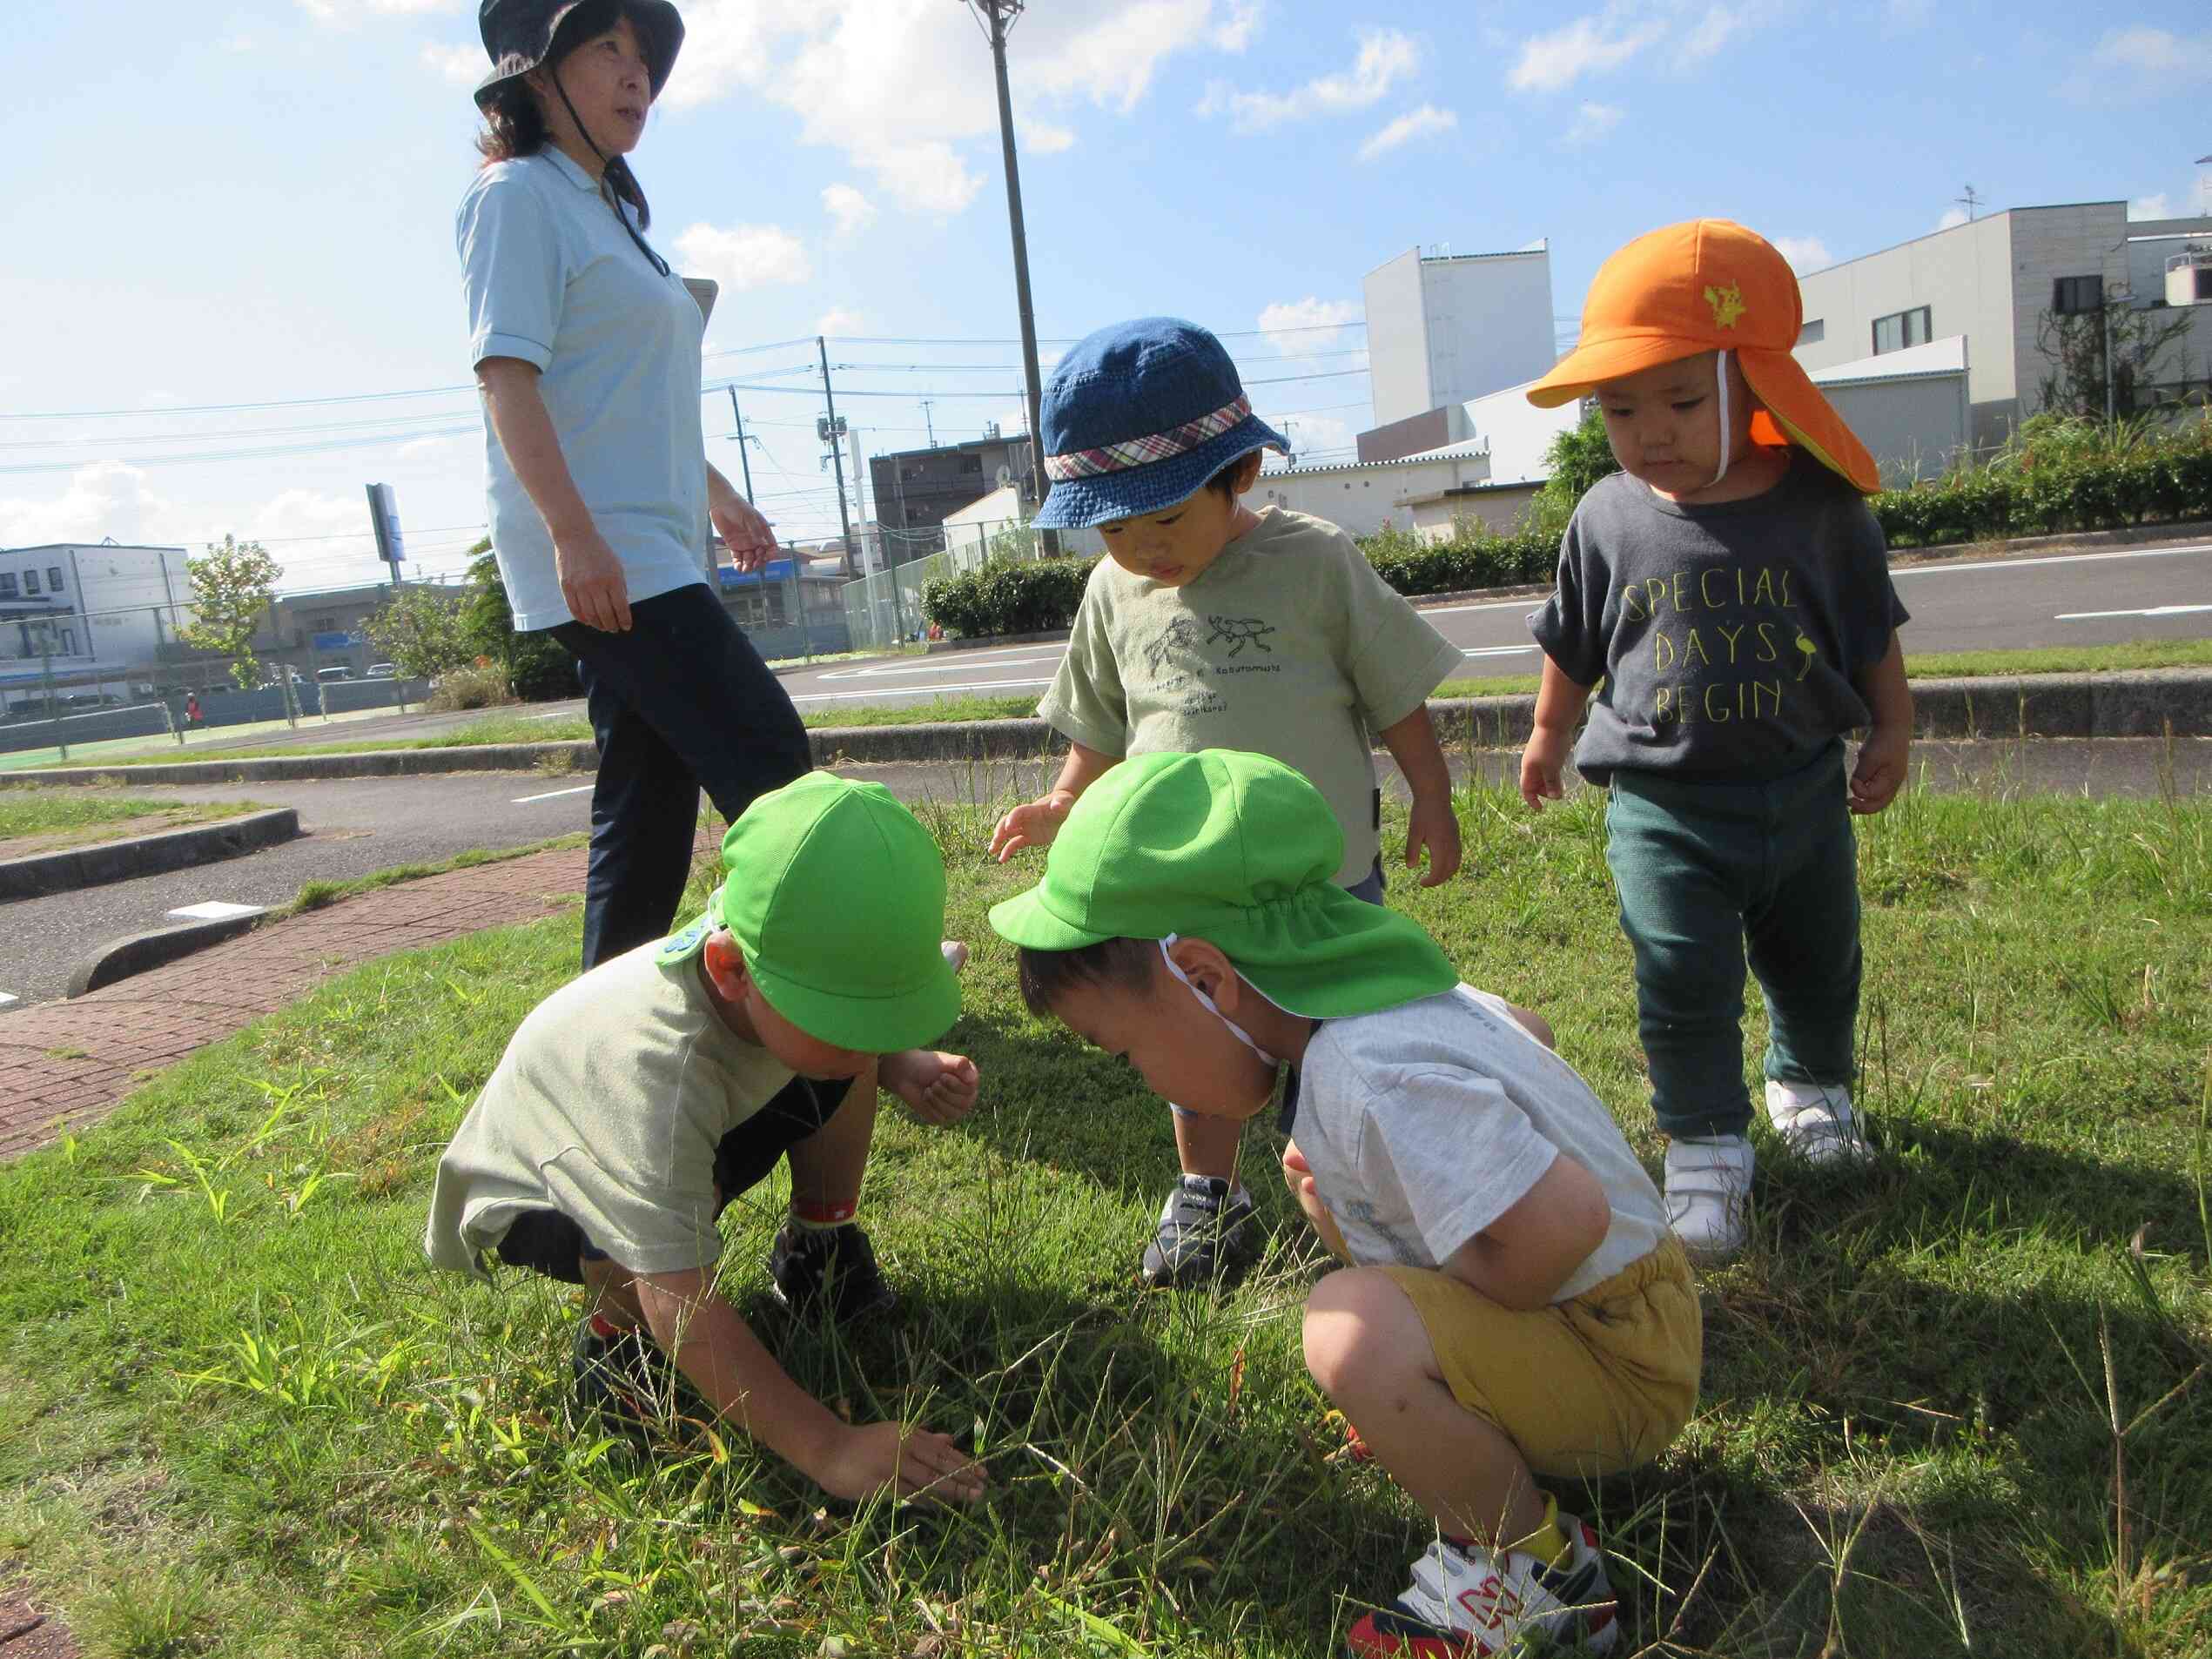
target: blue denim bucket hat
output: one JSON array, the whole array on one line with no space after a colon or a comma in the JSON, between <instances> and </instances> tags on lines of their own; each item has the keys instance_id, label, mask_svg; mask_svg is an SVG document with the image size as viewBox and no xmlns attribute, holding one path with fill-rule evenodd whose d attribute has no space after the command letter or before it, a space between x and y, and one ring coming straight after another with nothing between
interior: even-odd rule
<instances>
[{"instance_id":1,"label":"blue denim bucket hat","mask_svg":"<svg viewBox=\"0 0 2212 1659\"><path fill-rule=\"evenodd\" d=\"M1254 450L1270 447L1288 454L1288 440L1252 413L1234 363L1214 333L1182 319L1154 316L1115 325L1087 335L1059 361L1044 390L1040 418L1049 495L1033 522L1039 527L1077 528L1165 510L1192 495L1224 467Z\"/></svg>"}]
</instances>

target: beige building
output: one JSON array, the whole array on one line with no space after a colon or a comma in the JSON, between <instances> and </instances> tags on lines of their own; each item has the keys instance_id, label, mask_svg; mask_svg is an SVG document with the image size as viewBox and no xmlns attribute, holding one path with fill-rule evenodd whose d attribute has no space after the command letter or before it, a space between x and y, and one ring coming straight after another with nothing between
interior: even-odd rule
<instances>
[{"instance_id":1,"label":"beige building","mask_svg":"<svg viewBox=\"0 0 2212 1659\"><path fill-rule=\"evenodd\" d=\"M2041 383L2054 368L2038 340L2047 314L2095 310L2107 294L2140 308L2167 306L2167 264L2196 245L2212 251L2212 218L2130 222L2125 202L2113 201L2019 208L1998 212L1800 277L1805 320L1796 354L1809 370L1819 371L1961 336L1965 339L1971 440L1980 449L1997 445L2041 405ZM2159 395L2202 397L2212 353L2212 300L2191 303L2188 332L2160 365Z\"/></svg>"}]
</instances>

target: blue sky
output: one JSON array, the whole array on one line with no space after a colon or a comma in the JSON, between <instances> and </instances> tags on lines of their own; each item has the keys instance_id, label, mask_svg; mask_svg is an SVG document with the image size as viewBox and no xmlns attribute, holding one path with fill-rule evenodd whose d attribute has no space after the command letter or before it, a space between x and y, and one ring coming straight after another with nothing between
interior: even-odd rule
<instances>
[{"instance_id":1,"label":"blue sky","mask_svg":"<svg viewBox=\"0 0 2212 1659\"><path fill-rule=\"evenodd\" d=\"M1477 3L1469 0L1035 0L1013 32L1012 58L1039 332L1052 344L1126 315L1175 311L1229 334L1264 413L1292 420L1301 449L1325 459L1369 421L1358 301L1363 273L1416 244L1480 252L1549 238L1563 331L1604 254L1644 229L1702 212L1742 218L1812 268L1935 229L1970 182L1987 207L2110 198L2187 212L2206 188L2212 31L2202 4L2121 0L2113 8L1947 0ZM474 165L469 89L483 71L473 5L449 0L266 0L227 7L91 0L11 19L17 94L0 113L10 181L0 204L0 541L265 540L296 586L374 580L362 485L394 485L418 572L454 570L485 514L459 299L451 215ZM694 0L686 50L635 162L678 268L721 279L707 376L810 390L743 393L762 505L788 536L836 529L836 503L812 433L811 345L744 350L827 332L844 413L877 451L1020 425L1019 356L989 52L958 0ZM712 457L737 477L726 396L704 408Z\"/></svg>"}]
</instances>

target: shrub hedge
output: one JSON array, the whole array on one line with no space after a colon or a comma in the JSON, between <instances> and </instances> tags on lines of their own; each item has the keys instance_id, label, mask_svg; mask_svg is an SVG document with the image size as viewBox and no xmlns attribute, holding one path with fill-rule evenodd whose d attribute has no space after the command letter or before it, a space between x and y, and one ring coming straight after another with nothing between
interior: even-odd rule
<instances>
[{"instance_id":1,"label":"shrub hedge","mask_svg":"<svg viewBox=\"0 0 2212 1659\"><path fill-rule=\"evenodd\" d=\"M1870 503L1892 547L1913 548L2017 536L2135 527L2148 522L2212 519L2212 413L2174 429L2039 415L2027 422L1993 460L1872 497ZM1449 541L1430 542L1410 531L1388 527L1360 545L1388 586L1409 596L1545 582L1555 569L1563 505L1547 503L1512 534L1500 536L1463 523ZM1093 561L1064 559L1030 562L992 561L982 569L926 584L922 599L924 613L949 634L970 638L1061 628L1071 624Z\"/></svg>"}]
</instances>

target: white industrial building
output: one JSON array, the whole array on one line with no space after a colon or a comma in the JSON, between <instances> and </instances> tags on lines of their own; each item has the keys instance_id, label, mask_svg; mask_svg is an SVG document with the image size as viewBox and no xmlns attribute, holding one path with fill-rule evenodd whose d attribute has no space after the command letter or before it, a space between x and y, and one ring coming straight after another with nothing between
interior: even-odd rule
<instances>
[{"instance_id":1,"label":"white industrial building","mask_svg":"<svg viewBox=\"0 0 2212 1659\"><path fill-rule=\"evenodd\" d=\"M1464 255L1410 250L1369 272L1362 283L1375 426L1382 428L1541 376L1555 359L1550 266L1546 242L1513 252Z\"/></svg>"},{"instance_id":2,"label":"white industrial building","mask_svg":"<svg viewBox=\"0 0 2212 1659\"><path fill-rule=\"evenodd\" d=\"M60 543L0 550L0 695L10 708L25 707L42 695L50 675L56 688L84 688L84 695L128 697L150 688L163 645L172 644L180 609L191 595L184 547Z\"/></svg>"},{"instance_id":3,"label":"white industrial building","mask_svg":"<svg viewBox=\"0 0 2212 1659\"><path fill-rule=\"evenodd\" d=\"M2096 311L2108 293L2137 307L2191 306L2188 331L2162 362L2152 393L2164 401L2202 394L2212 357L2212 218L2129 221L2124 201L2026 207L2000 212L1800 277L1805 322L1796 355L1810 370L1821 371L1963 337L1972 443L1984 448L2002 443L2017 424L2041 407L2041 383L2054 369L2038 339L2047 314Z\"/></svg>"}]
</instances>

